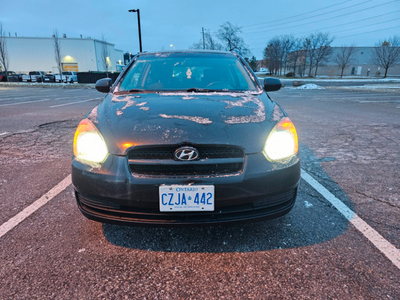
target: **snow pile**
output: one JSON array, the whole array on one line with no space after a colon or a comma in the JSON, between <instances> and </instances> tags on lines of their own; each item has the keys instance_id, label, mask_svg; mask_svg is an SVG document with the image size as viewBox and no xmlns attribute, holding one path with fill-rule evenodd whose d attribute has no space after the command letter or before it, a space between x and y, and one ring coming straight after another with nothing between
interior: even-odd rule
<instances>
[{"instance_id":1,"label":"snow pile","mask_svg":"<svg viewBox=\"0 0 400 300\"><path fill-rule=\"evenodd\" d=\"M311 90L322 89L326 89L322 87L315 84L305 84L296 88L299 89L307 89Z\"/></svg>"}]
</instances>

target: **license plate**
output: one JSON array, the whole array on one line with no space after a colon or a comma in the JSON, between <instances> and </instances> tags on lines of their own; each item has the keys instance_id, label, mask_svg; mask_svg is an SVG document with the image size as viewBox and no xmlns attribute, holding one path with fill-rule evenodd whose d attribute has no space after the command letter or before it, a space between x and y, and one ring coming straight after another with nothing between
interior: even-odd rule
<instances>
[{"instance_id":1,"label":"license plate","mask_svg":"<svg viewBox=\"0 0 400 300\"><path fill-rule=\"evenodd\" d=\"M173 185L171 186L159 186L159 198L160 210L161 212L192 211L214 211L214 185L193 185L189 186L183 185Z\"/></svg>"}]
</instances>

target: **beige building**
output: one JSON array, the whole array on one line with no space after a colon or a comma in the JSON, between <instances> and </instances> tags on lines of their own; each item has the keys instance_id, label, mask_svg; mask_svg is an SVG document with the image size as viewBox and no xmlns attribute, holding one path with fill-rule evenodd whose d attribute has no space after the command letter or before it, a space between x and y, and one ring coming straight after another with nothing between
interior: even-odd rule
<instances>
[{"instance_id":1,"label":"beige building","mask_svg":"<svg viewBox=\"0 0 400 300\"><path fill-rule=\"evenodd\" d=\"M59 37L62 61L62 68L66 71L78 71L82 72L93 71L106 71L103 55L105 49L107 54L106 60L108 67L108 71L119 71L124 64L123 51L115 49L114 44L91 38L73 38ZM54 52L54 42L52 37L5 37L7 47L9 62L9 70L19 73L26 73L30 71L43 71L47 72L58 73L58 69Z\"/></svg>"}]
</instances>

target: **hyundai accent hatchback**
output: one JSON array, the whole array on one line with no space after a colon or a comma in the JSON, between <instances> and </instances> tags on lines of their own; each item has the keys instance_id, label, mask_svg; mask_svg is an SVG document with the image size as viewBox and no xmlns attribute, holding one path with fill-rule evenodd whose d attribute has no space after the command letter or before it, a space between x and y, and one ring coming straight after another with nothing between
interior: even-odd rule
<instances>
[{"instance_id":1,"label":"hyundai accent hatchback","mask_svg":"<svg viewBox=\"0 0 400 300\"><path fill-rule=\"evenodd\" d=\"M87 217L96 221L140 225L194 225L217 224L278 217L288 213L292 208L295 202L300 174L297 134L293 124L280 106L272 100L266 92L280 89L281 83L278 79L266 78L261 84L242 57L229 52L205 51L176 51L156 53L141 53L135 57L111 87L111 79L101 79L95 84L98 91L107 93L106 97L86 115L77 128L74 139L74 154L72 166L72 180L79 209Z\"/></svg>"}]
</instances>

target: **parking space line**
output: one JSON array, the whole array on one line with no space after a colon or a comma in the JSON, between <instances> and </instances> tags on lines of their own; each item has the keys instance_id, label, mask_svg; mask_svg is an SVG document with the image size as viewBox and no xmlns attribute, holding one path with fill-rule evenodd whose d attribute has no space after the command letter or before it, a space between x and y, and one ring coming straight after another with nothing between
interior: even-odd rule
<instances>
[{"instance_id":1,"label":"parking space line","mask_svg":"<svg viewBox=\"0 0 400 300\"><path fill-rule=\"evenodd\" d=\"M74 104L87 102L97 100L103 99L101 98L94 98L92 99L85 100L79 101L78 101L62 104L50 106L50 108L60 107L69 105L73 105Z\"/></svg>"},{"instance_id":2,"label":"parking space line","mask_svg":"<svg viewBox=\"0 0 400 300\"><path fill-rule=\"evenodd\" d=\"M6 234L20 223L27 218L37 210L47 203L64 190L72 183L71 179L71 175L69 175L65 178L49 191L40 198L30 205L13 217L4 223L0 227L0 238Z\"/></svg>"},{"instance_id":3,"label":"parking space line","mask_svg":"<svg viewBox=\"0 0 400 300\"><path fill-rule=\"evenodd\" d=\"M400 250L390 243L356 214L345 204L331 193L308 173L302 169L301 172L301 177L327 200L359 231L381 252L398 268L400 269ZM71 179L71 175L69 175L65 178L44 195L13 217L1 225L0 226L0 238L6 234L44 205L50 201L69 186L72 182Z\"/></svg>"},{"instance_id":4,"label":"parking space line","mask_svg":"<svg viewBox=\"0 0 400 300\"><path fill-rule=\"evenodd\" d=\"M30 98L39 97L37 96L20 96L22 97L15 96L17 97L10 97L4 98L0 98L0 101L18 100L21 99Z\"/></svg>"},{"instance_id":5,"label":"parking space line","mask_svg":"<svg viewBox=\"0 0 400 300\"><path fill-rule=\"evenodd\" d=\"M64 90L65 93L77 91L80 91L84 89L72 89L71 87L71 90Z\"/></svg>"},{"instance_id":6,"label":"parking space line","mask_svg":"<svg viewBox=\"0 0 400 300\"><path fill-rule=\"evenodd\" d=\"M71 97L63 97L59 98L55 98L54 100L60 100L71 99Z\"/></svg>"},{"instance_id":7,"label":"parking space line","mask_svg":"<svg viewBox=\"0 0 400 300\"><path fill-rule=\"evenodd\" d=\"M16 105L27 104L39 102L50 101L53 99L41 99L43 100L28 101L15 103L1 104L0 105L1 106L9 106Z\"/></svg>"},{"instance_id":8,"label":"parking space line","mask_svg":"<svg viewBox=\"0 0 400 300\"><path fill-rule=\"evenodd\" d=\"M356 214L346 205L342 201L337 198L331 193L323 186L305 171L302 168L301 173L301 177L309 184L336 208L345 218L371 242L375 245L375 247L387 257L396 267L400 269L400 250L390 243Z\"/></svg>"}]
</instances>

